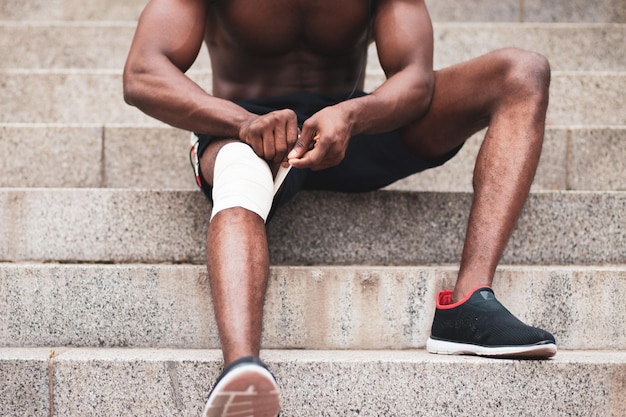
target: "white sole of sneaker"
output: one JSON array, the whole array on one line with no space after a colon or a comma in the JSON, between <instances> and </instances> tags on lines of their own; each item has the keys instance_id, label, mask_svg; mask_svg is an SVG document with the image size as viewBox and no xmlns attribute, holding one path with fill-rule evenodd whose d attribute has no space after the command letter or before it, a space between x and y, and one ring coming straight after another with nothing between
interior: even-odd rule
<instances>
[{"instance_id":1,"label":"white sole of sneaker","mask_svg":"<svg viewBox=\"0 0 626 417\"><path fill-rule=\"evenodd\" d=\"M453 355L473 355L490 357L511 358L546 358L554 356L557 351L556 345L551 343L546 344L504 347L487 347L475 345L437 340L429 338L427 342L427 350L431 353Z\"/></svg>"},{"instance_id":2,"label":"white sole of sneaker","mask_svg":"<svg viewBox=\"0 0 626 417\"><path fill-rule=\"evenodd\" d=\"M214 388L206 403L202 417L277 417L280 409L280 403L278 386L270 372L257 364L245 364L237 367L225 375Z\"/></svg>"}]
</instances>

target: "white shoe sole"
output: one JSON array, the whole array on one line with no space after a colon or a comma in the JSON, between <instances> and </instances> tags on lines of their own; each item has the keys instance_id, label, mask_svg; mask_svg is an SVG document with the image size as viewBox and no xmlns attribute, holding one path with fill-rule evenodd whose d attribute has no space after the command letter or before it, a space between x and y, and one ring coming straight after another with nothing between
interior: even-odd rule
<instances>
[{"instance_id":1,"label":"white shoe sole","mask_svg":"<svg viewBox=\"0 0 626 417\"><path fill-rule=\"evenodd\" d=\"M276 417L280 409L279 391L276 383L270 372L257 364L245 364L237 367L225 375L214 388L209 397L203 411L202 417Z\"/></svg>"},{"instance_id":2,"label":"white shoe sole","mask_svg":"<svg viewBox=\"0 0 626 417\"><path fill-rule=\"evenodd\" d=\"M493 357L512 358L518 357L533 358L545 358L554 356L557 351L556 345L551 343L547 344L518 346L496 347L487 347L469 344L460 343L437 340L429 338L427 342L427 349L430 353L452 355L473 355Z\"/></svg>"}]
</instances>

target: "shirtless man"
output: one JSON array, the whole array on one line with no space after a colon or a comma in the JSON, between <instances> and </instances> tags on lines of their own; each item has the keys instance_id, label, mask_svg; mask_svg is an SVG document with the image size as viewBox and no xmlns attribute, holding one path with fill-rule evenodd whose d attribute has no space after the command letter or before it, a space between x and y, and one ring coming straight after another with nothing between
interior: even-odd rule
<instances>
[{"instance_id":1,"label":"shirtless man","mask_svg":"<svg viewBox=\"0 0 626 417\"><path fill-rule=\"evenodd\" d=\"M527 197L541 153L551 71L545 58L534 53L511 49L499 50L464 63L433 72L433 30L424 0L151 0L141 16L124 71L125 101L167 124L197 133L198 182L214 205L207 240L207 263L225 367L205 406L205 416L226 416L235 401L247 401L249 416L276 416L280 407L276 382L259 358L264 298L269 274L269 260L265 224L274 207L290 199L299 189L327 189L343 191L363 191L379 188L410 174L439 165L451 158L471 135L488 126L473 176L474 197L456 286L439 294L428 350L435 353L467 353L491 356L551 357L557 350L552 334L521 323L498 302L490 289L496 268ZM204 41L208 47L214 74L211 95L184 75L196 58ZM375 41L386 81L369 94L362 93L368 42ZM292 167L279 194L274 198L273 179L279 166Z\"/></svg>"}]
</instances>

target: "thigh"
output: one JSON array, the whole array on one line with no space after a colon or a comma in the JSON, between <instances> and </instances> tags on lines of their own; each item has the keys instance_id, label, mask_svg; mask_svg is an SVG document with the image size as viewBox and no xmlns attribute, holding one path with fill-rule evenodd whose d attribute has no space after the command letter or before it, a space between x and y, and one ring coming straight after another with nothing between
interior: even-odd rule
<instances>
[{"instance_id":1,"label":"thigh","mask_svg":"<svg viewBox=\"0 0 626 417\"><path fill-rule=\"evenodd\" d=\"M363 192L376 190L408 176L443 164L457 153L462 144L436 158L422 158L411 153L403 143L400 130L386 133L374 135L360 135L351 139L345 156L339 165L319 171L310 171L301 188L347 192Z\"/></svg>"},{"instance_id":2,"label":"thigh","mask_svg":"<svg viewBox=\"0 0 626 417\"><path fill-rule=\"evenodd\" d=\"M402 132L403 141L413 154L428 158L438 157L457 147L475 133L488 126L497 103L503 94L502 86L510 65L515 58L516 51L523 55L524 51L510 50L498 50L466 62L436 71L433 99L427 114L421 119L405 127Z\"/></svg>"}]
</instances>

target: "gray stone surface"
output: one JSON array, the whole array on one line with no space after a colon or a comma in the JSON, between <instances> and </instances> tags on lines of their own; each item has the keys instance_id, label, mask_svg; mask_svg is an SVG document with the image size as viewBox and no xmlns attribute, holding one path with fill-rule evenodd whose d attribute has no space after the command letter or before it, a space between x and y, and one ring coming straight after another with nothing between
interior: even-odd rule
<instances>
[{"instance_id":1,"label":"gray stone surface","mask_svg":"<svg viewBox=\"0 0 626 417\"><path fill-rule=\"evenodd\" d=\"M626 22L626 14L622 0L597 0L593 2L587 2L580 0L556 0L549 2L543 2L539 0L475 0L470 8L463 0L428 0L427 4L432 18L436 21L501 21L518 22L523 21L600 22ZM0 16L5 20L136 20L148 0L111 0L104 2L77 0L33 0L26 2L18 0L0 0Z\"/></svg>"},{"instance_id":2,"label":"gray stone surface","mask_svg":"<svg viewBox=\"0 0 626 417\"><path fill-rule=\"evenodd\" d=\"M418 416L451 415L465 416L486 415L559 415L620 417L626 403L622 394L626 384L626 357L624 352L606 351L559 352L554 359L543 361L518 361L435 355L430 355L420 350L396 351L328 351L266 350L261 354L275 374L281 389L282 415L304 417L325 415ZM124 415L143 416L164 415L197 416L219 371L221 355L216 350L85 349L71 349L59 353L53 362L55 415L90 416ZM5 357L5 349L0 349L0 359Z\"/></svg>"},{"instance_id":3,"label":"gray stone surface","mask_svg":"<svg viewBox=\"0 0 626 417\"><path fill-rule=\"evenodd\" d=\"M55 362L55 415L90 416L199 416L209 391L219 371L220 363L217 351L161 349L157 350L111 349L73 349L61 354Z\"/></svg>"},{"instance_id":4,"label":"gray stone surface","mask_svg":"<svg viewBox=\"0 0 626 417\"><path fill-rule=\"evenodd\" d=\"M34 259L89 261L161 262L166 261L184 262L192 260L200 263L204 257L203 243L210 208L201 192L152 191L88 189L0 189L0 260Z\"/></svg>"},{"instance_id":5,"label":"gray stone surface","mask_svg":"<svg viewBox=\"0 0 626 417\"><path fill-rule=\"evenodd\" d=\"M105 71L45 71L41 72L10 70L0 71L0 94L6 98L0 104L0 122L91 123L160 125L160 123L124 103L122 96L121 75ZM625 104L620 93L626 90L626 74L621 72L591 73L554 72L552 77L551 100L548 112L548 124L553 125L575 124L584 125L626 124ZM372 90L384 80L383 73L374 73L367 79L366 90ZM203 86L210 85L208 73L194 73L193 78ZM43 98L41 92L48 92Z\"/></svg>"},{"instance_id":6,"label":"gray stone surface","mask_svg":"<svg viewBox=\"0 0 626 417\"><path fill-rule=\"evenodd\" d=\"M626 169L624 152L626 140L626 130L622 126L602 127L595 128L577 127L567 128L547 127L541 159L532 189L536 191L545 190L626 190ZM470 139L456 157L443 166L414 175L388 186L388 190L411 191L472 191L472 180L474 164L484 133L481 132Z\"/></svg>"},{"instance_id":7,"label":"gray stone surface","mask_svg":"<svg viewBox=\"0 0 626 417\"><path fill-rule=\"evenodd\" d=\"M301 361L296 368L290 363L276 364L278 381L285 381L283 415L312 416L322 415L421 416L453 415L457 416L544 415L619 416L623 409L624 401L620 391L624 385L623 353L603 352L563 354L555 360L530 362L502 361L483 361L459 357L435 358L422 352L345 352L345 361L339 363L335 352L327 352L324 358ZM374 364L369 360L376 357ZM329 384L328 375L333 378Z\"/></svg>"},{"instance_id":8,"label":"gray stone surface","mask_svg":"<svg viewBox=\"0 0 626 417\"><path fill-rule=\"evenodd\" d=\"M74 265L0 264L0 315L5 318L0 330L0 344L4 346L42 346L219 348L204 266L176 265ZM267 348L300 349L402 349L423 347L429 334L437 291L453 287L458 267L451 265L396 267L348 266L344 267L322 266L306 267L280 266L272 267L265 309L263 346ZM501 266L497 272L494 288L499 299L522 320L553 332L561 349L623 349L626 345L626 305L620 301L626 297L626 267L561 267Z\"/></svg>"},{"instance_id":9,"label":"gray stone surface","mask_svg":"<svg viewBox=\"0 0 626 417\"><path fill-rule=\"evenodd\" d=\"M198 188L196 184L193 171L190 164L189 155L190 146L189 133L181 130L160 127L148 128L118 127L107 127L105 133L104 163L106 178L103 186L115 188L134 188L185 189L194 190Z\"/></svg>"},{"instance_id":10,"label":"gray stone surface","mask_svg":"<svg viewBox=\"0 0 626 417\"><path fill-rule=\"evenodd\" d=\"M550 93L550 103L546 119L547 125L573 125L577 126L620 125L626 124L626 108L623 104L623 91L626 91L626 72L593 72L553 71L551 80ZM384 73L370 73L365 82L365 91L372 91L385 81Z\"/></svg>"},{"instance_id":11,"label":"gray stone surface","mask_svg":"<svg viewBox=\"0 0 626 417\"><path fill-rule=\"evenodd\" d=\"M591 2L584 0L563 0L546 2L541 0L524 0L524 20L529 21L554 22L573 21L600 22L607 22L626 23L626 5L623 0L604 0Z\"/></svg>"},{"instance_id":12,"label":"gray stone surface","mask_svg":"<svg viewBox=\"0 0 626 417\"><path fill-rule=\"evenodd\" d=\"M138 110L125 104L123 100L120 71L82 71L76 70L54 71L6 70L0 72L0 95L5 98L0 104L0 122L55 123L120 123L159 124L155 120L146 116Z\"/></svg>"},{"instance_id":13,"label":"gray stone surface","mask_svg":"<svg viewBox=\"0 0 626 417\"><path fill-rule=\"evenodd\" d=\"M619 24L545 24L493 23L434 23L435 45L434 62L436 69L473 58L493 50L505 47L517 47L532 50L543 54L549 59L553 70L617 71L626 69L626 53L622 47L626 33L626 26ZM135 27L135 22L22 22L0 21L0 54L3 58L0 68L45 69L99 69L122 70ZM210 67L208 55L203 47L193 68L204 71ZM370 49L369 69L379 69L374 44Z\"/></svg>"},{"instance_id":14,"label":"gray stone surface","mask_svg":"<svg viewBox=\"0 0 626 417\"><path fill-rule=\"evenodd\" d=\"M132 22L113 22L104 24L97 22L71 22L65 21L48 23L44 22L15 22L5 21L0 23L0 54L3 58L0 68L23 68L38 69L69 68L122 69L132 40L136 24Z\"/></svg>"},{"instance_id":15,"label":"gray stone surface","mask_svg":"<svg viewBox=\"0 0 626 417\"><path fill-rule=\"evenodd\" d=\"M597 263L626 263L626 200L623 193L611 192L593 194L582 192L563 193L537 193L530 198L509 246L503 258L504 262L514 259L521 263L534 263L539 259L539 263L557 263L574 264ZM594 251L591 247L598 249L597 257L593 262L589 256Z\"/></svg>"},{"instance_id":16,"label":"gray stone surface","mask_svg":"<svg viewBox=\"0 0 626 417\"><path fill-rule=\"evenodd\" d=\"M0 168L4 174L0 179L0 187L82 187L149 188L191 190L197 189L189 162L189 133L168 127L156 126L107 126L103 128L95 125L17 124L0 124ZM541 160L532 190L626 190L626 177L622 155L626 138L626 129L619 126L598 128L573 127L547 127ZM470 139L458 155L443 166L410 177L390 185L387 189L406 191L470 191L474 164L484 131ZM40 157L35 165L28 156L35 149L39 149Z\"/></svg>"},{"instance_id":17,"label":"gray stone surface","mask_svg":"<svg viewBox=\"0 0 626 417\"><path fill-rule=\"evenodd\" d=\"M434 24L435 45L434 64L436 69L464 61L503 47L516 47L541 53L549 59L552 71L626 71L626 52L623 46L626 35L626 25L620 24L546 24L478 23L472 24L456 23Z\"/></svg>"},{"instance_id":18,"label":"gray stone surface","mask_svg":"<svg viewBox=\"0 0 626 417\"><path fill-rule=\"evenodd\" d=\"M293 204L286 206L270 225L271 252L275 263L334 263L412 264L446 262L458 262L472 195L463 193L375 193L350 195L310 192L299 195ZM623 263L626 259L624 226L626 222L626 200L623 193L539 192L531 195L503 259L504 263L551 264ZM336 213L349 213L349 219Z\"/></svg>"},{"instance_id":19,"label":"gray stone surface","mask_svg":"<svg viewBox=\"0 0 626 417\"><path fill-rule=\"evenodd\" d=\"M137 20L143 8L148 0L111 0L104 2L93 0L31 0L27 1L17 0L0 0L0 15L3 20L125 20Z\"/></svg>"},{"instance_id":20,"label":"gray stone surface","mask_svg":"<svg viewBox=\"0 0 626 417\"><path fill-rule=\"evenodd\" d=\"M8 417L21 416L46 417L50 415L49 387L51 381L49 377L49 358L51 354L51 349L39 348L22 349L18 348L2 348L0 350L0 415Z\"/></svg>"},{"instance_id":21,"label":"gray stone surface","mask_svg":"<svg viewBox=\"0 0 626 417\"><path fill-rule=\"evenodd\" d=\"M207 286L202 284L206 279L205 267L196 266L138 265L134 266L92 265L20 265L4 264L0 269L0 312L6 319L0 330L0 344L7 346L75 346L108 347L142 346L194 348L218 346Z\"/></svg>"},{"instance_id":22,"label":"gray stone surface","mask_svg":"<svg viewBox=\"0 0 626 417\"><path fill-rule=\"evenodd\" d=\"M595 126L602 125L626 125L626 106L624 106L624 91L626 91L626 72L612 72L590 73L566 72L561 73L553 72L550 90L550 102L547 119L548 124L559 125L559 124Z\"/></svg>"},{"instance_id":23,"label":"gray stone surface","mask_svg":"<svg viewBox=\"0 0 626 417\"><path fill-rule=\"evenodd\" d=\"M0 260L41 260L104 262L186 262L203 263L205 232L210 207L200 191L164 191L108 189L0 189ZM290 204L281 209L269 226L270 250L273 261L280 264L352 264L356 263L409 265L427 263L458 262L471 200L470 193L418 193L382 191L362 194L303 192ZM503 259L505 263L572 264L625 263L626 195L622 192L538 192L531 195Z\"/></svg>"},{"instance_id":24,"label":"gray stone surface","mask_svg":"<svg viewBox=\"0 0 626 417\"><path fill-rule=\"evenodd\" d=\"M29 124L0 124L0 187L97 187L102 185L102 138L103 128L97 125L51 125Z\"/></svg>"},{"instance_id":25,"label":"gray stone surface","mask_svg":"<svg viewBox=\"0 0 626 417\"><path fill-rule=\"evenodd\" d=\"M597 189L598 186L608 190L626 190L626 129L620 128L592 129L580 129L571 132L571 142L568 154L568 188L583 190Z\"/></svg>"},{"instance_id":26,"label":"gray stone surface","mask_svg":"<svg viewBox=\"0 0 626 417\"><path fill-rule=\"evenodd\" d=\"M556 0L547 2L539 0L509 0L505 1L489 0L481 0L472 2L472 6L468 7L467 2L460 0L426 0L433 21L518 22L626 22L626 8L622 0L601 0L592 2L581 0Z\"/></svg>"},{"instance_id":27,"label":"gray stone surface","mask_svg":"<svg viewBox=\"0 0 626 417\"><path fill-rule=\"evenodd\" d=\"M460 0L427 0L426 2L432 21L470 21L483 22L487 21L492 22L517 22L521 21L520 0L506 0L502 1L494 0L475 0L469 8L467 2Z\"/></svg>"},{"instance_id":28,"label":"gray stone surface","mask_svg":"<svg viewBox=\"0 0 626 417\"><path fill-rule=\"evenodd\" d=\"M0 74L0 95L6 98L0 104L0 122L83 123L160 125L160 123L124 103L122 95L121 74L109 71L86 71L70 70L58 71L2 70ZM601 125L626 124L626 110L622 104L622 91L626 91L626 72L583 73L554 71L552 76L551 101L548 113L548 124L553 125ZM384 81L383 73L372 73L366 80L365 90L371 91ZM210 73L196 72L190 75L202 86L211 86Z\"/></svg>"},{"instance_id":29,"label":"gray stone surface","mask_svg":"<svg viewBox=\"0 0 626 417\"><path fill-rule=\"evenodd\" d=\"M208 205L192 185L186 155L186 135L163 126L122 102L120 73L136 20L146 0L103 1L69 0L0 0L0 121L25 123L0 126L0 187L68 187L72 188L0 189L0 261L0 307L0 346L15 343L15 348L0 347L0 416L5 416L198 415L220 368L221 352L200 348L218 347L203 263ZM289 348L262 352L276 374L283 391L283 416L557 415L622 417L626 406L626 332L625 327L626 203L624 192L533 193L497 275L494 288L500 299L525 321L554 331L561 351L549 361L507 361L428 355L420 350L429 331L435 291L454 282L456 266L417 266L458 260L470 194L441 192L445 188L469 191L467 180L479 140L473 139L453 164L418 180L436 193L384 192L355 196L305 192L270 225L273 266L266 308L264 348ZM554 72L547 141L534 189L623 190L626 182L623 163L625 67L624 24L513 24L501 22L626 22L625 0L489 1L427 0L435 22L436 66L448 65L499 47L513 45L542 52L550 59ZM205 54L190 73L205 87L211 84ZM382 81L380 69L372 60L368 89ZM102 186L162 190L77 189ZM159 264L90 265L117 261ZM563 349L615 349L571 352ZM501 23L474 25L466 22L488 21ZM558 263L574 266L527 266ZM159 172L172 172L171 178L159 177ZM33 259L44 263L18 263Z\"/></svg>"},{"instance_id":30,"label":"gray stone surface","mask_svg":"<svg viewBox=\"0 0 626 417\"><path fill-rule=\"evenodd\" d=\"M550 330L554 335L561 349L626 349L626 326L622 319L626 314L626 305L620 301L626 294L626 271L623 266L557 267L502 266L498 268L493 287L499 300L524 321L538 327ZM449 270L443 280L443 288L452 288L456 279L456 271Z\"/></svg>"},{"instance_id":31,"label":"gray stone surface","mask_svg":"<svg viewBox=\"0 0 626 417\"><path fill-rule=\"evenodd\" d=\"M409 191L458 191L469 192L473 190L472 181L475 162L482 143L485 132L483 131L470 138L461 150L452 160L441 166L403 179L387 187L388 190ZM562 190L567 188L567 160L568 131L560 128L547 128L540 163L532 186L532 190Z\"/></svg>"}]
</instances>

